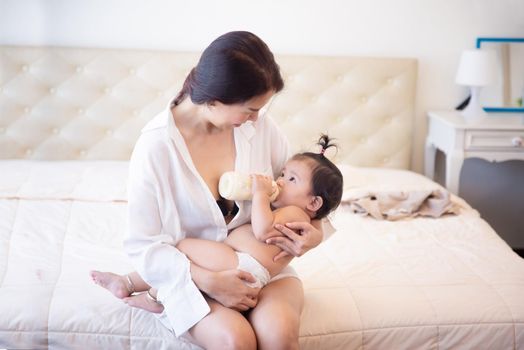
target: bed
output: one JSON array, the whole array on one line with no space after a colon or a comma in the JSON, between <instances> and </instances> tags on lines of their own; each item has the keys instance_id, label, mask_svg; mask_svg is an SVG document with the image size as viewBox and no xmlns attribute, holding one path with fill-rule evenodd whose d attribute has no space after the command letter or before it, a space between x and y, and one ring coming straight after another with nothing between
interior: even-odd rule
<instances>
[{"instance_id":1,"label":"bed","mask_svg":"<svg viewBox=\"0 0 524 350\"><path fill-rule=\"evenodd\" d=\"M193 349L197 347L173 336L152 314L129 307L90 281L88 270L95 269L127 273L132 268L121 246L126 230L126 183L129 155L142 126L175 94L199 55L192 53L112 49L1 46L0 51L0 323L0 348L105 349ZM329 219L335 230L319 247L292 262L304 282L305 305L301 320L300 349L524 349L524 262L465 201L452 195L450 200L460 208L457 215L448 214L437 218L418 217L389 221L356 214L345 203ZM322 131L338 139L340 151L331 157L340 165L345 177L345 194L366 189L385 191L397 189L441 188L429 179L408 170L411 156L417 63L413 58L384 58L277 56L287 84L285 90L274 99L266 112L282 127L295 150L305 150Z\"/></svg>"}]
</instances>

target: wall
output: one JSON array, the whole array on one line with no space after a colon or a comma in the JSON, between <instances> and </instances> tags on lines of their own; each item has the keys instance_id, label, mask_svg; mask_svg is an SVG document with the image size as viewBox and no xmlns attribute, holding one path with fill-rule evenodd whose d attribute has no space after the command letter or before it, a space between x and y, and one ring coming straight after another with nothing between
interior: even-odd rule
<instances>
[{"instance_id":1,"label":"wall","mask_svg":"<svg viewBox=\"0 0 524 350\"><path fill-rule=\"evenodd\" d=\"M467 93L467 89L454 85L454 74L461 50L474 47L476 36L524 36L524 0L427 0L423 1L405 0L377 0L363 1L326 0L321 2L309 0L278 0L254 2L238 0L201 0L183 1L161 0L140 1L134 0L0 0L0 44L46 44L72 46L132 47L186 50L201 50L217 35L233 29L245 29L255 32L264 39L275 52L332 55L367 55L416 57L419 61L415 142L412 169L422 172L423 154L423 141L426 130L425 111L429 109L444 109L454 107Z\"/></svg>"},{"instance_id":2,"label":"wall","mask_svg":"<svg viewBox=\"0 0 524 350\"><path fill-rule=\"evenodd\" d=\"M481 36L524 37L524 1L520 0L335 0L269 0L256 2L237 0L193 0L189 1L163 0L138 1L133 0L0 0L0 44L14 44L153 48L200 51L218 35L230 30L241 29L253 31L263 38L276 53L416 57L419 61L419 69L412 169L419 172L423 170L423 145L426 132L425 111L432 109L449 109L458 104L467 94L466 88L457 86L453 80L461 50L475 47L475 38Z\"/></svg>"},{"instance_id":3,"label":"wall","mask_svg":"<svg viewBox=\"0 0 524 350\"><path fill-rule=\"evenodd\" d=\"M415 141L412 168L421 172L423 157L423 140L426 130L424 111L437 108L443 109L455 106L467 93L465 89L454 84L454 76L459 54L463 48L473 48L476 36L524 36L524 2L519 0L446 0L428 0L424 1L398 0L345 1L341 0L312 1L286 0L261 1L256 3L237 0L207 0L179 1L164 0L140 1L134 0L92 1L70 0L0 0L0 44L43 44L84 46L163 48L183 50L201 50L217 35L233 29L251 30L261 36L275 52L332 55L372 55L417 57L420 65L418 85Z\"/></svg>"}]
</instances>

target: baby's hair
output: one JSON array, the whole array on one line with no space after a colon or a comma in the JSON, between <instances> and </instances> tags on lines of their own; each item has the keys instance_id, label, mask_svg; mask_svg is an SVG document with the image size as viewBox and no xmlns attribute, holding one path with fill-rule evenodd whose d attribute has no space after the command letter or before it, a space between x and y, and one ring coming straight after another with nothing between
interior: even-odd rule
<instances>
[{"instance_id":1,"label":"baby's hair","mask_svg":"<svg viewBox=\"0 0 524 350\"><path fill-rule=\"evenodd\" d=\"M338 167L325 156L325 152L329 147L339 148L327 134L321 134L317 144L321 146L321 153L305 152L297 154L292 157L293 160L306 160L312 162L312 191L315 196L319 196L323 199L323 204L320 209L316 212L314 219L320 219L325 217L332 211L337 208L341 201L343 188L343 177Z\"/></svg>"}]
</instances>

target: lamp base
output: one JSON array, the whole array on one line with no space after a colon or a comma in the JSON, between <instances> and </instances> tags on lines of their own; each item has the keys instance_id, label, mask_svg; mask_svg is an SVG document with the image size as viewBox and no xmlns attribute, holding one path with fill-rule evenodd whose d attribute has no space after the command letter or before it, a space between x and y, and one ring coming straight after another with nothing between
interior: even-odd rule
<instances>
[{"instance_id":1,"label":"lamp base","mask_svg":"<svg viewBox=\"0 0 524 350\"><path fill-rule=\"evenodd\" d=\"M479 97L480 87L471 87L471 99L466 107L461 113L465 120L469 124L474 124L480 122L486 118L487 114L481 106L479 102Z\"/></svg>"}]
</instances>

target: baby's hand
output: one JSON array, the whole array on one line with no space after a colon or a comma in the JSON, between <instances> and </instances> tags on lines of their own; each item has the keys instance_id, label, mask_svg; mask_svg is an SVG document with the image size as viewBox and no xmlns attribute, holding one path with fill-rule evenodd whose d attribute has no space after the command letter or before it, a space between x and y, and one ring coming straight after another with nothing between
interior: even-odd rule
<instances>
[{"instance_id":1,"label":"baby's hand","mask_svg":"<svg viewBox=\"0 0 524 350\"><path fill-rule=\"evenodd\" d=\"M252 193L255 194L256 192L260 192L264 193L268 196L271 196L273 192L272 183L272 179L268 176L256 174L252 174L251 176L252 184Z\"/></svg>"}]
</instances>

